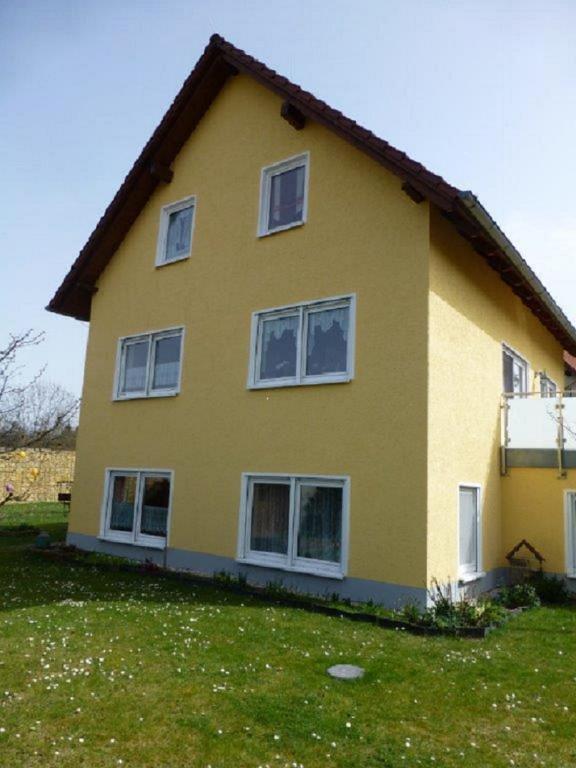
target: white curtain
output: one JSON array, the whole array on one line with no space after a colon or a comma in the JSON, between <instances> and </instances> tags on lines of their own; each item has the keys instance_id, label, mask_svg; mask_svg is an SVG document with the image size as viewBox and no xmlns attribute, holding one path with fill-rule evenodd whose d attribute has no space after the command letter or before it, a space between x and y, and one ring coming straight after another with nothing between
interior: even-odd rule
<instances>
[{"instance_id":1,"label":"white curtain","mask_svg":"<svg viewBox=\"0 0 576 768\"><path fill-rule=\"evenodd\" d=\"M146 374L148 358L148 341L137 342L139 343L127 344L124 348L124 370L122 386L122 391L127 392L138 392L146 389Z\"/></svg>"},{"instance_id":2,"label":"white curtain","mask_svg":"<svg viewBox=\"0 0 576 768\"><path fill-rule=\"evenodd\" d=\"M296 372L296 340L299 327L299 315L271 319L262 321L261 338L261 348L260 379L270 379L295 376Z\"/></svg>"},{"instance_id":3,"label":"white curtain","mask_svg":"<svg viewBox=\"0 0 576 768\"><path fill-rule=\"evenodd\" d=\"M176 387L178 383L180 362L181 335L158 339L155 343L154 371L152 389L163 389Z\"/></svg>"},{"instance_id":4,"label":"white curtain","mask_svg":"<svg viewBox=\"0 0 576 768\"><path fill-rule=\"evenodd\" d=\"M347 365L347 352L349 321L349 306L317 312L309 312L308 317L307 352L307 374L317 374L346 371Z\"/></svg>"},{"instance_id":5,"label":"white curtain","mask_svg":"<svg viewBox=\"0 0 576 768\"><path fill-rule=\"evenodd\" d=\"M300 518L298 536L298 557L331 562L341 562L342 500L342 488L305 485L300 485Z\"/></svg>"}]
</instances>

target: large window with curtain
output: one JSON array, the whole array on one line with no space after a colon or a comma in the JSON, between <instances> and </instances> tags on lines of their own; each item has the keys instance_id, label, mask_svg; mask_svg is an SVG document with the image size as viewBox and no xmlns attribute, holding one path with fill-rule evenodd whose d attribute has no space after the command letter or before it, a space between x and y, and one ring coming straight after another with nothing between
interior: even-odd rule
<instances>
[{"instance_id":1,"label":"large window with curtain","mask_svg":"<svg viewBox=\"0 0 576 768\"><path fill-rule=\"evenodd\" d=\"M347 546L349 487L348 479L340 477L317 477L273 475L245 475L243 479L239 551L239 560L255 564L334 577L341 577L345 574Z\"/></svg>"},{"instance_id":2,"label":"large window with curtain","mask_svg":"<svg viewBox=\"0 0 576 768\"><path fill-rule=\"evenodd\" d=\"M279 231L302 225L306 221L307 211L308 182L309 168L309 153L304 153L264 168L261 174L261 185L259 223L259 235L264 236Z\"/></svg>"},{"instance_id":3,"label":"large window with curtain","mask_svg":"<svg viewBox=\"0 0 576 768\"><path fill-rule=\"evenodd\" d=\"M354 314L355 304L353 295L260 311L253 315L249 383L250 387L272 387L349 381L353 376L354 330Z\"/></svg>"},{"instance_id":4,"label":"large window with curtain","mask_svg":"<svg viewBox=\"0 0 576 768\"><path fill-rule=\"evenodd\" d=\"M106 477L102 521L102 536L107 539L119 542L154 547L164 547L166 542L171 497L172 477L171 471L113 469L107 471Z\"/></svg>"},{"instance_id":5,"label":"large window with curtain","mask_svg":"<svg viewBox=\"0 0 576 768\"><path fill-rule=\"evenodd\" d=\"M144 397L170 396L178 393L180 386L180 380L183 328L177 328L120 339L119 344L115 382L115 395L117 399L126 399Z\"/></svg>"},{"instance_id":6,"label":"large window with curtain","mask_svg":"<svg viewBox=\"0 0 576 768\"><path fill-rule=\"evenodd\" d=\"M482 570L482 540L480 494L480 487L476 485L459 485L459 577L465 579L478 576Z\"/></svg>"},{"instance_id":7,"label":"large window with curtain","mask_svg":"<svg viewBox=\"0 0 576 768\"><path fill-rule=\"evenodd\" d=\"M191 196L163 207L161 211L156 258L156 266L159 266L188 258L191 252L196 206L196 200L195 196Z\"/></svg>"}]
</instances>

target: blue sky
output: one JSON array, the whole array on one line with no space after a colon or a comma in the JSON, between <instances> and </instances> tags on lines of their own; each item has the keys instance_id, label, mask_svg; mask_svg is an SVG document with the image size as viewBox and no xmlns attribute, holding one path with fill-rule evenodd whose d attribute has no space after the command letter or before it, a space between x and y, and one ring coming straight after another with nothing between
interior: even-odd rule
<instances>
[{"instance_id":1,"label":"blue sky","mask_svg":"<svg viewBox=\"0 0 576 768\"><path fill-rule=\"evenodd\" d=\"M552 0L388 1L296 0L292 2L173 0L3 0L0 4L0 258L3 291L0 306L0 347L7 334L30 327L46 331L46 342L22 358L27 374L46 364L46 377L80 394L87 325L43 310L214 31L219 33L371 129L459 187L473 190L527 259L570 317L576 323L576 226L573 180L576 176L576 2Z\"/></svg>"}]
</instances>

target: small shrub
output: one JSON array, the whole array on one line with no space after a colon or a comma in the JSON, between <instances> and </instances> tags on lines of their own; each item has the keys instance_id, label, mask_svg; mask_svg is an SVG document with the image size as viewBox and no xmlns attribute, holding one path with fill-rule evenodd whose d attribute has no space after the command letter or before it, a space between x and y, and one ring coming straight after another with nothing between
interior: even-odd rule
<instances>
[{"instance_id":1,"label":"small shrub","mask_svg":"<svg viewBox=\"0 0 576 768\"><path fill-rule=\"evenodd\" d=\"M502 624L506 618L506 613L503 606L491 600L487 600L479 603L478 608L479 612L478 619L478 626L496 626Z\"/></svg>"},{"instance_id":2,"label":"small shrub","mask_svg":"<svg viewBox=\"0 0 576 768\"><path fill-rule=\"evenodd\" d=\"M496 598L496 602L508 609L513 609L523 607L530 608L540 606L540 599L534 586L528 583L522 583L511 586L502 588Z\"/></svg>"},{"instance_id":3,"label":"small shrub","mask_svg":"<svg viewBox=\"0 0 576 768\"><path fill-rule=\"evenodd\" d=\"M267 582L265 589L266 593L273 596L278 597L293 597L294 595L290 591L284 584L282 580L275 581L271 581Z\"/></svg>"},{"instance_id":4,"label":"small shrub","mask_svg":"<svg viewBox=\"0 0 576 768\"><path fill-rule=\"evenodd\" d=\"M398 618L411 624L451 631L460 628L484 627L501 624L505 618L504 608L490 600L474 601L466 597L460 597L455 601L450 585L442 586L434 579L429 594L432 605L422 611L416 604L407 604L397 612Z\"/></svg>"},{"instance_id":5,"label":"small shrub","mask_svg":"<svg viewBox=\"0 0 576 768\"><path fill-rule=\"evenodd\" d=\"M246 574L234 574L224 570L221 571L214 572L213 579L216 583L226 586L245 586L247 582Z\"/></svg>"},{"instance_id":6,"label":"small shrub","mask_svg":"<svg viewBox=\"0 0 576 768\"><path fill-rule=\"evenodd\" d=\"M399 610L397 615L399 619L408 623L413 624L420 624L422 614L420 609L417 605L412 603L408 603Z\"/></svg>"},{"instance_id":7,"label":"small shrub","mask_svg":"<svg viewBox=\"0 0 576 768\"><path fill-rule=\"evenodd\" d=\"M569 591L563 579L555 576L538 573L531 578L530 585L534 588L536 593L542 602L547 603L559 604L567 602L569 598Z\"/></svg>"}]
</instances>

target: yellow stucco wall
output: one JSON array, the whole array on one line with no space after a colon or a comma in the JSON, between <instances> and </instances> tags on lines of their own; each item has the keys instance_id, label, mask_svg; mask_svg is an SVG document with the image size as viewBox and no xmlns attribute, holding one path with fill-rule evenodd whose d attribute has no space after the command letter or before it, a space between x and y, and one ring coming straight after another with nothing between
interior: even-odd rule
<instances>
[{"instance_id":1,"label":"yellow stucco wall","mask_svg":"<svg viewBox=\"0 0 576 768\"><path fill-rule=\"evenodd\" d=\"M525 527L520 525L514 534L515 522L519 520L521 499L515 495L521 473L529 472L542 478L550 472L544 469L512 470L512 479L500 477L499 461L500 429L500 398L502 390L501 346L504 341L529 361L531 386L537 387L533 372L545 369L561 388L563 379L562 347L494 272L436 211L431 214L430 278L429 382L428 533L428 578L457 579L458 557L457 523L458 519L458 483L480 483L483 493L483 529L484 571L503 565L508 540L516 543Z\"/></svg>"},{"instance_id":2,"label":"yellow stucco wall","mask_svg":"<svg viewBox=\"0 0 576 768\"><path fill-rule=\"evenodd\" d=\"M576 469L568 470L565 478L559 478L558 469L510 468L507 475L502 482L502 498L505 511L503 518L503 537L502 546L504 554L509 551L524 537L545 557L544 569L549 572L560 574L566 573L565 550L565 519L564 502L565 491L576 491Z\"/></svg>"},{"instance_id":3,"label":"yellow stucco wall","mask_svg":"<svg viewBox=\"0 0 576 768\"><path fill-rule=\"evenodd\" d=\"M156 191L99 281L93 303L78 446L77 474L70 523L72 532L98 535L105 467L149 467L174 469L176 478L169 546L231 557L235 557L241 473L246 471L350 475L351 484L349 575L416 586L426 583L426 390L429 205L415 205L400 189L400 181L322 127L311 123L298 132L280 118L280 99L242 75L227 84L175 161L173 182ZM246 390L252 311L352 292L357 294L356 377L352 383L254 391ZM121 402L111 402L118 337L184 324L182 392L178 397ZM303 227L258 240L256 234L261 167L310 150L309 220ZM154 264L160 207L194 193L197 197L197 213L191 259L156 269Z\"/></svg>"}]
</instances>

